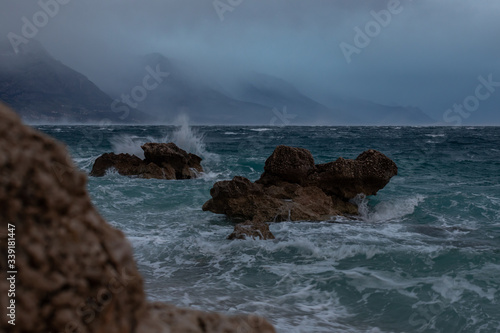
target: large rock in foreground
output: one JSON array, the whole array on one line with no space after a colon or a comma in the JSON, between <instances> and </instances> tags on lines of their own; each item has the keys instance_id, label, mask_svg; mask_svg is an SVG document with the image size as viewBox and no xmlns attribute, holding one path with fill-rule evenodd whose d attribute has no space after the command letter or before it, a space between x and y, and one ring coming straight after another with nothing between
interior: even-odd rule
<instances>
[{"instance_id":1,"label":"large rock in foreground","mask_svg":"<svg viewBox=\"0 0 500 333\"><path fill-rule=\"evenodd\" d=\"M224 332L275 332L272 326L262 318L253 316L230 316L187 309L180 309L175 306L157 303L149 304L144 293L142 280L133 258L131 246L122 233L105 222L92 205L86 189L86 176L77 171L64 147L47 136L23 125L14 113L0 105L0 222L0 286L0 306L3 310L0 320L0 332L64 332L97 333ZM7 270L16 270L15 279L15 325L8 324L11 319L5 312L13 299L7 297L10 283L6 275ZM8 254L9 227L15 235L15 267L6 267Z\"/></svg>"},{"instance_id":2,"label":"large rock in foreground","mask_svg":"<svg viewBox=\"0 0 500 333\"><path fill-rule=\"evenodd\" d=\"M264 172L259 180L254 183L243 177L236 176L233 180L217 182L210 191L212 198L204 204L203 210L225 215L234 220L249 220L255 223L304 220L315 221L328 219L334 215L353 215L358 214L357 206L350 201L359 194L374 195L387 184L398 171L395 163L382 153L374 150L365 151L354 160L340 158L333 162L315 165L312 154L307 149L290 147L281 145L277 147L273 153L265 162ZM237 225L235 230L240 234L249 228L247 222L245 226Z\"/></svg>"},{"instance_id":3,"label":"large rock in foreground","mask_svg":"<svg viewBox=\"0 0 500 333\"><path fill-rule=\"evenodd\" d=\"M143 160L134 155L126 154L122 154L106 153L100 156L95 162L90 175L97 177L104 176L109 169L115 169L120 175L131 176L135 176L148 179L152 178L161 179L186 179L197 178L199 174L204 171L201 165L202 158L196 155L187 152L178 147L173 143L147 143L140 147L144 150L145 159Z\"/></svg>"}]
</instances>

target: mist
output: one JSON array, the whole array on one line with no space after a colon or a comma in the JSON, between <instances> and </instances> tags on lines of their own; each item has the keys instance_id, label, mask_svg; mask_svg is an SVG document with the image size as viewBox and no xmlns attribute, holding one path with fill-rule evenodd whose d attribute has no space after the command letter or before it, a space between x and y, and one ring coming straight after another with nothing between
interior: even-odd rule
<instances>
[{"instance_id":1,"label":"mist","mask_svg":"<svg viewBox=\"0 0 500 333\"><path fill-rule=\"evenodd\" d=\"M85 75L105 92L115 91L117 78L122 77L136 57L157 52L187 69L192 77L209 78L212 84L219 84L230 91L233 82L253 71L285 79L320 103L327 103L331 97L354 98L388 105L417 107L441 123L447 110L473 96L481 78L500 83L500 45L497 41L500 33L500 2L493 0L474 2L444 0L402 1L330 1L322 0L311 2L278 0L270 1L232 0L211 1L197 0L169 1L100 0L76 1L60 0L54 14L35 36L55 58ZM22 36L23 17L31 21L44 5L54 4L55 0L44 0L37 2L2 1L0 5L0 36L7 38L9 32ZM490 95L465 117L453 112L447 116L460 116L465 124L500 124L500 89L494 82ZM377 22L375 15L389 12L391 17L384 16L378 28L369 22ZM366 35L362 43L356 43L356 33L360 30ZM341 45L348 45L356 51L347 56Z\"/></svg>"}]
</instances>

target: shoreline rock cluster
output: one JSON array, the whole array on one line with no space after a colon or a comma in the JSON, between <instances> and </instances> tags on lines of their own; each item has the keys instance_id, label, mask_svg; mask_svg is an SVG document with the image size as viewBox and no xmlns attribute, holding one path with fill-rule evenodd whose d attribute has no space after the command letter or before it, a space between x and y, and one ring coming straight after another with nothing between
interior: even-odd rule
<instances>
[{"instance_id":1,"label":"shoreline rock cluster","mask_svg":"<svg viewBox=\"0 0 500 333\"><path fill-rule=\"evenodd\" d=\"M212 197L203 206L203 210L225 215L235 221L246 221L237 225L228 239L243 239L247 236L254 238L269 239L274 238L266 222L297 221L315 221L326 220L335 215L358 215L358 207L350 201L359 194L374 195L388 183L398 170L396 164L385 155L375 150L367 150L354 159L339 158L335 161L323 164L315 164L312 154L306 149L279 145L265 163L264 172L257 181L252 182L246 178L238 176L229 181L216 182L210 192Z\"/></svg>"},{"instance_id":2,"label":"shoreline rock cluster","mask_svg":"<svg viewBox=\"0 0 500 333\"><path fill-rule=\"evenodd\" d=\"M15 226L15 326L8 323L9 317L5 315L0 318L0 332L24 332L134 333L186 332L201 333L230 332L276 332L272 325L263 318L251 315L229 316L195 310L178 308L172 305L148 302L143 287L143 281L134 260L131 246L122 232L112 227L101 217L92 204L86 188L87 177L77 170L65 148L54 140L22 124L16 114L0 104L0 222L0 257L8 258L8 224ZM6 277L7 268L3 264L0 283L0 306L5 310L11 303L7 296L11 286Z\"/></svg>"},{"instance_id":3,"label":"shoreline rock cluster","mask_svg":"<svg viewBox=\"0 0 500 333\"><path fill-rule=\"evenodd\" d=\"M125 154L105 153L96 159L89 176L100 177L104 176L109 169L115 169L120 175L129 176L136 176L140 178L151 179L190 179L197 178L199 174L203 172L201 164L202 158L194 154L189 153L172 143L147 143L141 146L144 152L145 159L141 159L135 155Z\"/></svg>"}]
</instances>

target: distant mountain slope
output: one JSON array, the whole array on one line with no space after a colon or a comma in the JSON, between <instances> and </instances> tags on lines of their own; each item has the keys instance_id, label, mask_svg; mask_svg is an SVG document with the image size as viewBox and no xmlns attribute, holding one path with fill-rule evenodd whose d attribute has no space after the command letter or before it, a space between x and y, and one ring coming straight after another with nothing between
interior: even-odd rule
<instances>
[{"instance_id":1,"label":"distant mountain slope","mask_svg":"<svg viewBox=\"0 0 500 333\"><path fill-rule=\"evenodd\" d=\"M393 106L384 105L353 98L349 99L337 96L330 96L327 100L323 101L328 106L348 112L359 120L351 124L356 125L431 125L437 122L433 119L417 107Z\"/></svg>"},{"instance_id":2,"label":"distant mountain slope","mask_svg":"<svg viewBox=\"0 0 500 333\"><path fill-rule=\"evenodd\" d=\"M53 122L57 121L80 122L94 122L105 119L121 123L173 123L179 114L187 114L193 123L204 124L287 125L420 125L434 124L434 120L429 117L418 108L382 105L357 99L348 99L333 95L318 101L300 91L290 83L280 78L254 72L236 76L224 85L206 74L199 73L188 65L170 60L162 54L154 53L131 60L120 59L114 72L106 73L107 81L101 83L105 93L86 77L56 60L35 39L20 47L21 51L16 54L9 43L0 41L0 100L15 108L25 120L32 122Z\"/></svg>"},{"instance_id":3,"label":"distant mountain slope","mask_svg":"<svg viewBox=\"0 0 500 333\"><path fill-rule=\"evenodd\" d=\"M30 40L29 44L20 46L20 52L16 54L8 43L0 42L0 100L10 105L27 121L38 122L36 121L47 122L62 121L79 122L98 121L104 119L109 119L116 122L138 122L148 117L139 112L134 112L128 115L126 119L119 119L125 114L118 112L113 112L111 107L113 100L84 76L56 60L35 40Z\"/></svg>"},{"instance_id":4,"label":"distant mountain slope","mask_svg":"<svg viewBox=\"0 0 500 333\"><path fill-rule=\"evenodd\" d=\"M253 72L239 82L237 86L233 88L236 98L249 102L258 103L271 107L286 107L289 114L297 116L293 121L298 124L306 124L321 125L325 124L334 125L343 125L353 123L359 120L348 113L334 108L330 108L314 100L300 92L297 88L285 80L265 74Z\"/></svg>"},{"instance_id":5,"label":"distant mountain slope","mask_svg":"<svg viewBox=\"0 0 500 333\"><path fill-rule=\"evenodd\" d=\"M241 79L229 87L223 87L219 84L202 75L192 74L182 66L157 53L153 53L136 60L135 64L128 66L125 74L111 86L106 89L111 95L119 99L123 91L131 91L133 87L142 81L147 70L158 68L163 72L168 72L169 76L156 88L148 93L147 97L138 104L140 108L159 117L167 122L172 121L180 113L186 113L194 123L225 124L248 124L271 125L294 124L347 124L358 119L329 108L304 95L288 82L265 74L253 73ZM287 114L294 117L289 119L276 119L285 116L276 112L283 113L283 108L287 109Z\"/></svg>"},{"instance_id":6,"label":"distant mountain slope","mask_svg":"<svg viewBox=\"0 0 500 333\"><path fill-rule=\"evenodd\" d=\"M121 77L111 86L104 88L112 96L121 101L124 92L131 92L134 88L143 81L146 74L152 70L170 74L158 86L147 92L147 97L136 103L140 109L154 115L164 122L171 123L180 113L187 114L193 123L210 124L268 124L273 117L272 108L257 103L245 102L232 98L215 87L203 82L203 78L193 77L187 74L185 70L162 55L157 53L153 53L139 58L129 65L126 71L122 71Z\"/></svg>"}]
</instances>

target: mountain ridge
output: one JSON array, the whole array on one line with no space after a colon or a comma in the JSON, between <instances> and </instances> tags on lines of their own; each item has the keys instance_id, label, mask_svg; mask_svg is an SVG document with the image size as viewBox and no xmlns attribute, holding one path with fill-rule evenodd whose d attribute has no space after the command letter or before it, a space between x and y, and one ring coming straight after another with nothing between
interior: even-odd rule
<instances>
[{"instance_id":1,"label":"mountain ridge","mask_svg":"<svg viewBox=\"0 0 500 333\"><path fill-rule=\"evenodd\" d=\"M333 96L325 101L319 101L303 93L292 84L281 78L254 71L236 78L229 84L221 84L193 70L189 71L186 67L158 52L149 54L129 60L109 82L99 87L85 76L53 58L38 41L32 40L15 53L6 44L0 45L0 99L14 108L27 122L93 122L105 120L114 123L171 123L181 114L186 114L194 124L241 125L399 125L403 124L414 125L430 124L435 122L418 108L382 105L357 99L350 100Z\"/></svg>"}]
</instances>

